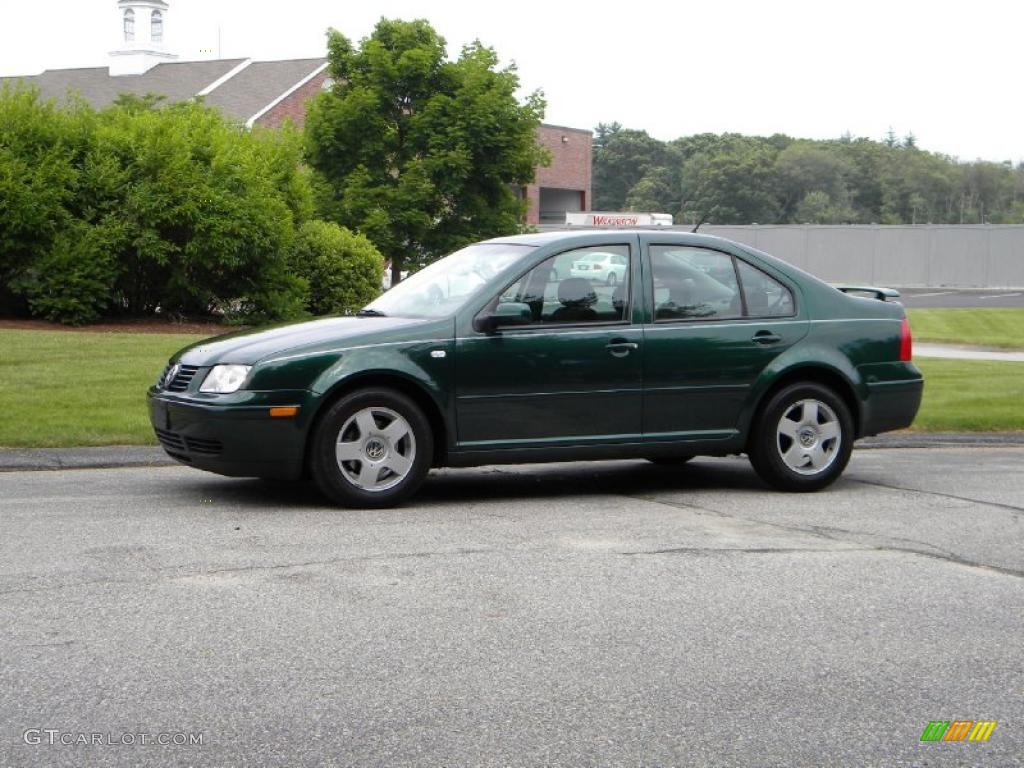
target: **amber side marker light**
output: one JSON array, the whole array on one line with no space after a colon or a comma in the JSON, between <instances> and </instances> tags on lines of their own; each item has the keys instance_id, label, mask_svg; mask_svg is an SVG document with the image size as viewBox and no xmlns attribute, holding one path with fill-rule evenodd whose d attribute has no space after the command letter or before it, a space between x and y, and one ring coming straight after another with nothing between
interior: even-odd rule
<instances>
[{"instance_id":1,"label":"amber side marker light","mask_svg":"<svg viewBox=\"0 0 1024 768\"><path fill-rule=\"evenodd\" d=\"M296 406L285 406L283 407L273 407L269 409L269 415L273 418L290 418L296 416L300 408Z\"/></svg>"}]
</instances>

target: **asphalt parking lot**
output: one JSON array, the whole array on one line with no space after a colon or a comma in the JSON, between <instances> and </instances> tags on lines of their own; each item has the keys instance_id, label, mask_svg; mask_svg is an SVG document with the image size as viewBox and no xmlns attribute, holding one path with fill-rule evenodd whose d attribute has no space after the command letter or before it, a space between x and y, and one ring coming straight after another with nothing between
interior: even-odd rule
<instances>
[{"instance_id":1,"label":"asphalt parking lot","mask_svg":"<svg viewBox=\"0 0 1024 768\"><path fill-rule=\"evenodd\" d=\"M759 765L1011 766L1024 764L1024 524L1024 447L859 450L842 480L828 492L805 496L768 492L739 459L707 459L673 470L637 462L492 468L437 472L414 504L390 512L329 509L302 487L225 479L178 467L0 473L0 765ZM60 734L148 734L202 733L202 746L60 745ZM930 720L998 720L987 743L920 742ZM26 729L58 730L58 744L25 744Z\"/></svg>"}]
</instances>

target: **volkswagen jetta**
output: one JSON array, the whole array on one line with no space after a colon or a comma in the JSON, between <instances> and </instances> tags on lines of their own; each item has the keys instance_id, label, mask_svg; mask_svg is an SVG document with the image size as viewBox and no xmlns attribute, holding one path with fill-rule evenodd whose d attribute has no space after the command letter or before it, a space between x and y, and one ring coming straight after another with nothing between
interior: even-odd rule
<instances>
[{"instance_id":1,"label":"volkswagen jetta","mask_svg":"<svg viewBox=\"0 0 1024 768\"><path fill-rule=\"evenodd\" d=\"M167 453L184 464L230 476L311 478L327 497L340 505L381 507L396 504L415 492L432 466L635 458L678 464L694 456L746 453L759 476L776 488L791 491L821 490L843 473L856 438L909 426L919 407L924 381L911 360L910 330L903 308L886 289L866 289L874 298L849 295L767 254L715 237L662 231L594 231L514 236L473 244L413 274L354 316L325 318L221 336L187 347L175 355L148 395L152 426ZM593 253L623 263L621 278L604 285L573 274Z\"/></svg>"}]
</instances>

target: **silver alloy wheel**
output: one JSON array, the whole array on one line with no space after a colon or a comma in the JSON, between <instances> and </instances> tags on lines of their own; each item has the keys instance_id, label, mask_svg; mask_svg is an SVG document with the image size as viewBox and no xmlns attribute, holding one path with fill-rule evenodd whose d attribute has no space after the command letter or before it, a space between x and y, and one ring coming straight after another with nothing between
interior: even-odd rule
<instances>
[{"instance_id":1,"label":"silver alloy wheel","mask_svg":"<svg viewBox=\"0 0 1024 768\"><path fill-rule=\"evenodd\" d=\"M410 472L416 456L416 445L411 426L406 419L392 409L381 407L369 407L356 412L344 424L339 432L335 450L338 465L347 481L364 491L375 492L385 491L398 485Z\"/></svg>"},{"instance_id":2,"label":"silver alloy wheel","mask_svg":"<svg viewBox=\"0 0 1024 768\"><path fill-rule=\"evenodd\" d=\"M784 463L790 470L803 475L816 475L828 469L838 456L842 440L841 425L835 411L824 402L814 399L804 399L794 403L783 412L777 428L776 446Z\"/></svg>"}]
</instances>

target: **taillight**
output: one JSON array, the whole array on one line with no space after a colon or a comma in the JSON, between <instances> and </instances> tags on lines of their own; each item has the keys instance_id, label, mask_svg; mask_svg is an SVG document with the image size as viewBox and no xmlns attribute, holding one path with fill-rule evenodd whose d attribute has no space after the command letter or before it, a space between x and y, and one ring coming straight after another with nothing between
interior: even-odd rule
<instances>
[{"instance_id":1,"label":"taillight","mask_svg":"<svg viewBox=\"0 0 1024 768\"><path fill-rule=\"evenodd\" d=\"M910 362L912 359L912 336L908 318L904 317L901 324L900 341L900 349L899 360L905 362Z\"/></svg>"}]
</instances>

